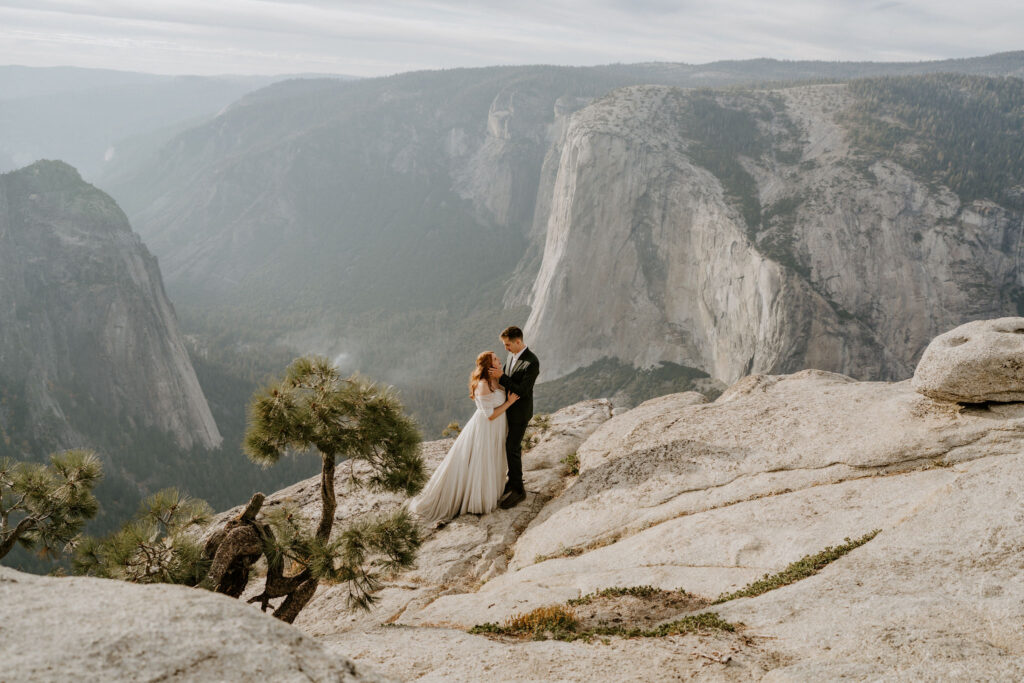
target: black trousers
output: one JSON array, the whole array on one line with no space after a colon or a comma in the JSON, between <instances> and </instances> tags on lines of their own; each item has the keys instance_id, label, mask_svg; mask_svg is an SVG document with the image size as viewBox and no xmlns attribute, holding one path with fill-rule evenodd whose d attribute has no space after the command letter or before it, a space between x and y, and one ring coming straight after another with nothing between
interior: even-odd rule
<instances>
[{"instance_id":1,"label":"black trousers","mask_svg":"<svg viewBox=\"0 0 1024 683\"><path fill-rule=\"evenodd\" d=\"M525 491L522 470L522 442L529 420L523 422L517 421L509 421L505 448L508 467L508 481L505 487L506 491Z\"/></svg>"}]
</instances>

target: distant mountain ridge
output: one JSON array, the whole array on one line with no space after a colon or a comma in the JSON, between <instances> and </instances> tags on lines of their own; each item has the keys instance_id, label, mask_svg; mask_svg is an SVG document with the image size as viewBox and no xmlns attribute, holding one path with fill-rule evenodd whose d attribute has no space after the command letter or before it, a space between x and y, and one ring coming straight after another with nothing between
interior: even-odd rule
<instances>
[{"instance_id":1,"label":"distant mountain ridge","mask_svg":"<svg viewBox=\"0 0 1024 683\"><path fill-rule=\"evenodd\" d=\"M176 133L203 122L246 93L290 76L171 76L122 71L68 67L48 67L0 66L0 119L5 123L0 129L0 172L18 169L40 159L59 158L70 163L93 183L154 152Z\"/></svg>"},{"instance_id":2,"label":"distant mountain ridge","mask_svg":"<svg viewBox=\"0 0 1024 683\"><path fill-rule=\"evenodd\" d=\"M466 361L475 351L496 346L495 332L508 323L527 323L549 381L609 357L641 369L666 361L727 382L748 371L789 371L808 365L869 377L900 377L934 331L975 313L993 316L1014 311L1015 271L1003 255L957 252L946 264L964 274L963 260L999 270L978 285L999 293L989 306L961 306L973 279L958 280L957 304L915 322L911 338L900 340L895 327L876 327L892 310L874 308L877 289L843 293L838 283L855 271L806 251L825 237L814 230L817 206L802 194L822 163L837 184L870 176L859 195L828 194L853 206L828 219L840 225L864 208L885 232L899 214L871 204L871 191L888 186L884 174L915 187L909 196L896 191L889 200L949 204L931 182L872 144L846 142L853 128L841 118L854 101L841 86L791 91L843 104L821 116L799 116L781 90L748 95L702 92L700 88L807 79L830 82L854 77L936 73L954 70L997 77L1024 75L1024 51L971 59L907 64L780 62L771 59L699 65L652 64L578 68L500 67L413 73L355 82L303 81L279 83L240 99L215 120L178 135L153 160L109 186L162 263L171 293L196 330L234 330L259 343L281 342L303 351L318 351L399 386L430 431L467 411L461 387ZM702 301L659 270L658 259L641 258L635 275L610 272L615 248L654 254L679 234L672 204L678 190L692 193L725 232L708 231L709 239L727 238L751 258L751 267L775 284L743 294L759 322L718 328L728 304L711 290L740 271L720 270ZM630 296L592 302L633 341L620 343L591 319L583 325L576 302L613 282L626 282L656 313L633 319ZM553 253L584 226L575 249L590 256L559 292L536 278L560 273ZM619 170L601 168L613 148L571 159L569 139L586 123L588 133L613 143ZM629 137L614 132L626 119L614 109L633 96L639 116ZM619 90L639 83L671 88L672 106L660 106L647 89ZM622 195L623 185L637 162L652 176ZM985 240L1011 239L1012 208L1010 212ZM703 128L718 112L742 134ZM937 280L916 280L913 296L932 297ZM692 311L702 311L714 333L699 332ZM687 257L698 268L706 245L694 243ZM566 185L577 170L604 180ZM946 256L912 246L901 257ZM903 237L932 242L920 225ZM711 108L709 121L693 119L693 107ZM556 298L563 306L552 318L541 310ZM647 327L668 306L668 326ZM683 181L674 169L681 164L696 171ZM933 209L914 210L922 227ZM775 155L777 166L764 166L761 154ZM861 170L847 177L837 170L848 165ZM827 259L847 259L847 253L831 251ZM633 241L647 231L654 237L642 244ZM674 173L678 184L660 185Z\"/></svg>"}]
</instances>

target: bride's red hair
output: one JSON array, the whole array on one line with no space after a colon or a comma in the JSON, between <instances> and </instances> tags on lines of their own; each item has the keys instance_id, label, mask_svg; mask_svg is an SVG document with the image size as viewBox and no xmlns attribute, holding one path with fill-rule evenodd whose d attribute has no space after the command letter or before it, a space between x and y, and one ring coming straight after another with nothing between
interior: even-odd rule
<instances>
[{"instance_id":1,"label":"bride's red hair","mask_svg":"<svg viewBox=\"0 0 1024 683\"><path fill-rule=\"evenodd\" d=\"M474 369L471 374L469 382L469 394L471 401L475 396L475 392L476 388L481 381L486 381L492 392L495 388L488 374L492 364L492 359L496 355L491 351L486 351L479 354L476 359L476 364Z\"/></svg>"}]
</instances>

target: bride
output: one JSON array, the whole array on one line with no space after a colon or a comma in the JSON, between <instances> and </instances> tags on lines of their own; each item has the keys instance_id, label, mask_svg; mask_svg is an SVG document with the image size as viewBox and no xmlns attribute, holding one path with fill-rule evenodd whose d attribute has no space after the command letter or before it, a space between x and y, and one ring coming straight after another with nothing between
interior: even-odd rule
<instances>
[{"instance_id":1,"label":"bride","mask_svg":"<svg viewBox=\"0 0 1024 683\"><path fill-rule=\"evenodd\" d=\"M410 504L410 510L427 521L447 520L466 512L480 514L496 509L506 479L507 467L505 448L507 425L505 412L519 397L513 393L506 398L505 391L488 375L491 368L501 369L501 363L494 352L486 351L478 356L469 382L470 396L478 408L461 433L422 491Z\"/></svg>"}]
</instances>

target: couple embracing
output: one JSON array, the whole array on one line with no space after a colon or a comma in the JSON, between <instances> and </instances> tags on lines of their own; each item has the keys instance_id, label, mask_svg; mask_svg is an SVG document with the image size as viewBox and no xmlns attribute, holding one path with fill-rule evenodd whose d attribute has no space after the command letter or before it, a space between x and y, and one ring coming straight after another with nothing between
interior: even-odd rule
<instances>
[{"instance_id":1,"label":"couple embracing","mask_svg":"<svg viewBox=\"0 0 1024 683\"><path fill-rule=\"evenodd\" d=\"M427 521L447 520L464 513L484 514L498 508L509 509L526 499L522 471L522 440L533 413L533 387L539 373L539 360L524 344L522 330L513 326L505 329L500 336L508 355L504 366L494 352L486 351L479 355L470 378L469 393L477 409L423 490L410 504L410 510Z\"/></svg>"}]
</instances>

